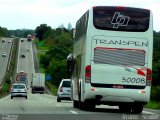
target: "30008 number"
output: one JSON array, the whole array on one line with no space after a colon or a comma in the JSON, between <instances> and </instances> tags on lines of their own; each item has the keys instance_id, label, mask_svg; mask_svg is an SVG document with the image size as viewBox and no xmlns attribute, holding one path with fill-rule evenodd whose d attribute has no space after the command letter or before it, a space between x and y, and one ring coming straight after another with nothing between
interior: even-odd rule
<instances>
[{"instance_id":1,"label":"30008 number","mask_svg":"<svg viewBox=\"0 0 160 120\"><path fill-rule=\"evenodd\" d=\"M125 83L139 83L144 84L145 83L145 79L143 78L135 78L127 77L129 78L123 77L122 78L122 82Z\"/></svg>"}]
</instances>

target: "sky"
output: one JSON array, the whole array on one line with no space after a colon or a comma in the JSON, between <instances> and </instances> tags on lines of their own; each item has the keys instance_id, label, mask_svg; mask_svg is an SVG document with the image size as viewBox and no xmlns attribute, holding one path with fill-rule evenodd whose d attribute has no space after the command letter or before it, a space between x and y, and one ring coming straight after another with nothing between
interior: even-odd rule
<instances>
[{"instance_id":1,"label":"sky","mask_svg":"<svg viewBox=\"0 0 160 120\"><path fill-rule=\"evenodd\" d=\"M71 24L74 29L77 20L92 6L98 5L102 6L120 6L135 7L149 9L152 11L153 15L153 29L157 31L160 31L160 0L0 0L0 26L6 28L10 30L21 29L34 29L41 24L48 24L46 25L53 27L51 28L56 28L63 24L66 28L70 22Z\"/></svg>"}]
</instances>

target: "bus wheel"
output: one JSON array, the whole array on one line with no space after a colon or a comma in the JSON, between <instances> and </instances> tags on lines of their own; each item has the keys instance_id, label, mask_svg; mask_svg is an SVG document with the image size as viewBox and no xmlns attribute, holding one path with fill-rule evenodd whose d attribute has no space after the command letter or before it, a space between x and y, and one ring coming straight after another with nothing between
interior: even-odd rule
<instances>
[{"instance_id":1,"label":"bus wheel","mask_svg":"<svg viewBox=\"0 0 160 120\"><path fill-rule=\"evenodd\" d=\"M94 111L95 109L95 104L91 101L85 100L87 101L81 102L81 109L83 110L90 111Z\"/></svg>"},{"instance_id":2,"label":"bus wheel","mask_svg":"<svg viewBox=\"0 0 160 120\"><path fill-rule=\"evenodd\" d=\"M119 108L120 112L125 113L131 113L131 106L129 105L119 105Z\"/></svg>"},{"instance_id":3,"label":"bus wheel","mask_svg":"<svg viewBox=\"0 0 160 120\"><path fill-rule=\"evenodd\" d=\"M132 108L132 113L136 114L140 114L143 110L143 105L133 105Z\"/></svg>"},{"instance_id":4,"label":"bus wheel","mask_svg":"<svg viewBox=\"0 0 160 120\"><path fill-rule=\"evenodd\" d=\"M74 108L78 108L79 106L79 102L74 100L73 102L73 106Z\"/></svg>"}]
</instances>

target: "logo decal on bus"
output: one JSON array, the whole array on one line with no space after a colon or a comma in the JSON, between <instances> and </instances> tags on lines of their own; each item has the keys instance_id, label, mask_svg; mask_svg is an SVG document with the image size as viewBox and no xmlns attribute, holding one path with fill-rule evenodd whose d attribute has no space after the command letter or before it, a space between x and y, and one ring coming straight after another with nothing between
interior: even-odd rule
<instances>
[{"instance_id":1,"label":"logo decal on bus","mask_svg":"<svg viewBox=\"0 0 160 120\"><path fill-rule=\"evenodd\" d=\"M127 26L130 19L130 17L129 16L125 16L121 14L119 13L121 12L115 12L111 22L112 25L113 23L113 28L119 29L117 28L120 26Z\"/></svg>"}]
</instances>

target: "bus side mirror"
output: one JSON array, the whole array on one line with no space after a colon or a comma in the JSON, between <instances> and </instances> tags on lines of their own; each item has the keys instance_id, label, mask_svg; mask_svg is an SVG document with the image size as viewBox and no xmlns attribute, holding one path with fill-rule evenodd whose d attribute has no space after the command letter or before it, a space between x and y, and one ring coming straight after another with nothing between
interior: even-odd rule
<instances>
[{"instance_id":1,"label":"bus side mirror","mask_svg":"<svg viewBox=\"0 0 160 120\"><path fill-rule=\"evenodd\" d=\"M72 54L69 54L67 57L67 72L72 73L74 68L74 59Z\"/></svg>"}]
</instances>

